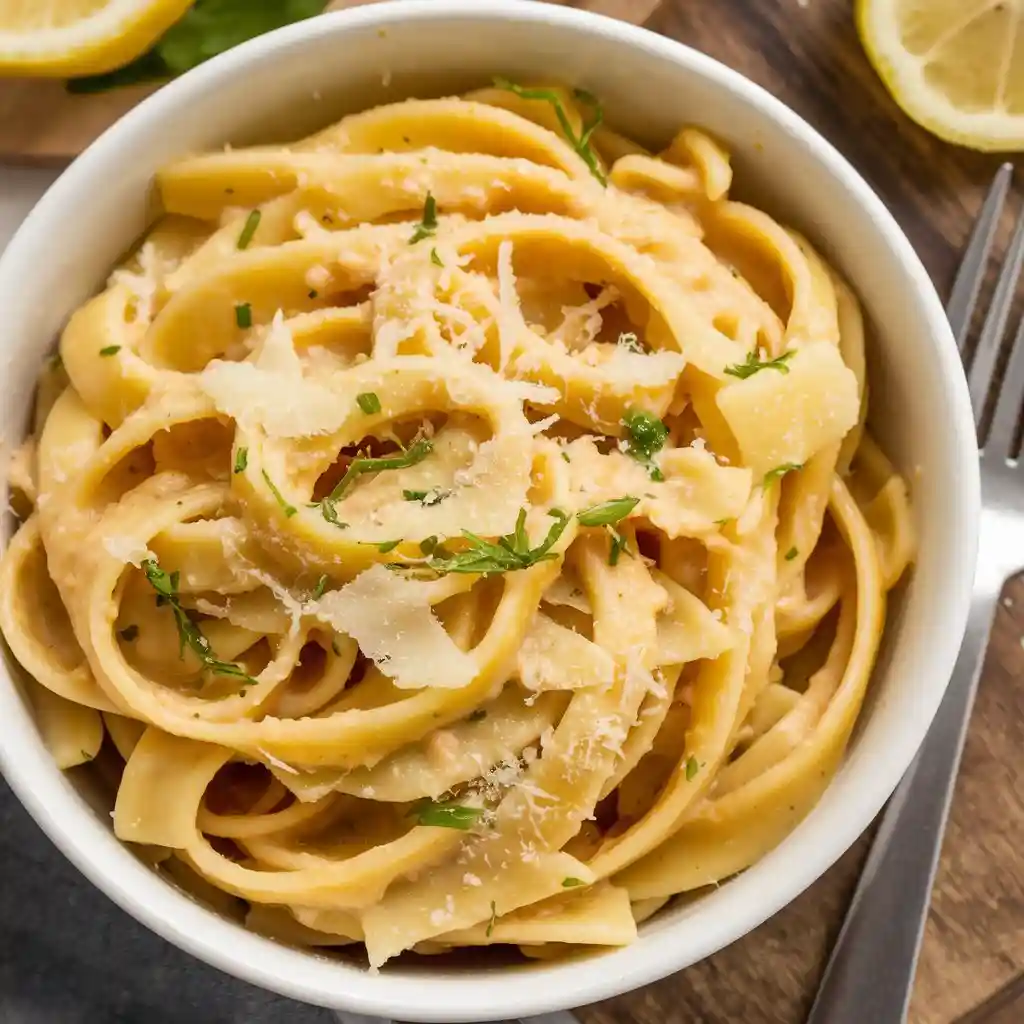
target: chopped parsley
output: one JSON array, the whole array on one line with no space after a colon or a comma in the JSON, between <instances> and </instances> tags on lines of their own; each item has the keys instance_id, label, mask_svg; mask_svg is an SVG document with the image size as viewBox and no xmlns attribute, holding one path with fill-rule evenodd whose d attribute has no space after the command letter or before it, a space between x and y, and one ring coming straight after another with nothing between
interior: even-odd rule
<instances>
[{"instance_id":1,"label":"chopped parsley","mask_svg":"<svg viewBox=\"0 0 1024 1024\"><path fill-rule=\"evenodd\" d=\"M582 525L587 527L602 526L611 526L619 522L631 512L639 502L639 498L627 496L603 502L577 513L577 518Z\"/></svg>"},{"instance_id":2,"label":"chopped parsley","mask_svg":"<svg viewBox=\"0 0 1024 1024\"><path fill-rule=\"evenodd\" d=\"M767 489L775 480L780 480L786 475L791 472L801 470L803 464L793 463L784 463L768 471L765 475L762 481L762 488Z\"/></svg>"},{"instance_id":3,"label":"chopped parsley","mask_svg":"<svg viewBox=\"0 0 1024 1024\"><path fill-rule=\"evenodd\" d=\"M329 579L327 575L323 574L319 578L315 587L311 595L311 600L318 600L323 596Z\"/></svg>"},{"instance_id":4,"label":"chopped parsley","mask_svg":"<svg viewBox=\"0 0 1024 1024\"><path fill-rule=\"evenodd\" d=\"M252 327L252 311L250 302L235 305L235 315L236 325L243 330Z\"/></svg>"},{"instance_id":5,"label":"chopped parsley","mask_svg":"<svg viewBox=\"0 0 1024 1024\"><path fill-rule=\"evenodd\" d=\"M687 781L692 781L694 777L698 774L700 766L696 758L692 755L689 755L685 763L685 777Z\"/></svg>"},{"instance_id":6,"label":"chopped parsley","mask_svg":"<svg viewBox=\"0 0 1024 1024\"><path fill-rule=\"evenodd\" d=\"M431 263L439 267L444 267L444 264L437 252L436 248L432 248L430 256Z\"/></svg>"},{"instance_id":7,"label":"chopped parsley","mask_svg":"<svg viewBox=\"0 0 1024 1024\"><path fill-rule=\"evenodd\" d=\"M626 414L622 421L627 430L626 451L633 458L645 465L652 480L657 481L665 480L663 473L653 462L653 456L664 447L668 432L664 423L651 414L642 410L632 410Z\"/></svg>"},{"instance_id":8,"label":"chopped parsley","mask_svg":"<svg viewBox=\"0 0 1024 1024\"><path fill-rule=\"evenodd\" d=\"M356 400L359 407L365 414L370 415L375 414L380 412L382 408L380 400L377 394L372 392L365 392L358 395Z\"/></svg>"},{"instance_id":9,"label":"chopped parsley","mask_svg":"<svg viewBox=\"0 0 1024 1024\"><path fill-rule=\"evenodd\" d=\"M166 573L155 559L146 559L140 564L147 580L156 592L158 606L167 606L172 610L179 637L179 657L183 657L186 645L192 651L206 669L217 675L239 678L246 684L254 684L256 680L235 663L222 661L216 657L209 642L198 625L180 603L178 592L180 574L177 570L170 574Z\"/></svg>"},{"instance_id":10,"label":"chopped parsley","mask_svg":"<svg viewBox=\"0 0 1024 1024\"><path fill-rule=\"evenodd\" d=\"M542 561L554 559L558 556L550 550L561 536L569 522L569 515L558 509L549 510L548 515L556 520L543 541L535 548L531 548L525 524L527 511L524 507L519 514L514 533L500 537L496 544L464 529L461 535L469 542L469 546L456 554L439 555L437 549L426 564L411 564L394 563L388 567L397 570L410 570L440 576L455 573L488 575L526 569Z\"/></svg>"},{"instance_id":11,"label":"chopped parsley","mask_svg":"<svg viewBox=\"0 0 1024 1024\"><path fill-rule=\"evenodd\" d=\"M324 519L329 523L341 529L347 529L349 524L341 521L338 518L336 509L334 503L329 501L327 498L323 502L319 503Z\"/></svg>"},{"instance_id":12,"label":"chopped parsley","mask_svg":"<svg viewBox=\"0 0 1024 1024\"><path fill-rule=\"evenodd\" d=\"M278 488L273 482L265 469L262 469L262 476L272 494L284 513L285 517L289 518L295 515L297 511L296 507L288 503Z\"/></svg>"},{"instance_id":13,"label":"chopped parsley","mask_svg":"<svg viewBox=\"0 0 1024 1024\"><path fill-rule=\"evenodd\" d=\"M424 460L434 447L429 439L420 439L399 455L374 458L368 457L358 457L352 460L342 478L329 494L320 502L322 513L325 519L335 525L343 525L338 522L335 504L354 481L360 476L366 473L408 468Z\"/></svg>"},{"instance_id":14,"label":"chopped parsley","mask_svg":"<svg viewBox=\"0 0 1024 1024\"><path fill-rule=\"evenodd\" d=\"M759 350L756 349L748 354L744 362L726 367L724 373L741 379L745 379L765 369L772 369L784 374L788 374L790 369L786 362L796 354L794 350L787 351L772 359L761 360Z\"/></svg>"},{"instance_id":15,"label":"chopped parsley","mask_svg":"<svg viewBox=\"0 0 1024 1024\"><path fill-rule=\"evenodd\" d=\"M493 82L497 88L511 92L522 99L546 102L552 106L562 131L572 147L584 162L594 177L605 187L609 183L600 165L597 155L591 145L591 138L603 120L603 109L594 95L583 89L573 89L574 98L593 110L591 117L581 125L581 133L577 137L563 103L558 93L552 89L523 87L503 77L494 77Z\"/></svg>"},{"instance_id":16,"label":"chopped parsley","mask_svg":"<svg viewBox=\"0 0 1024 1024\"><path fill-rule=\"evenodd\" d=\"M238 238L236 245L238 250L245 250L252 241L261 219L261 211L258 209L253 209L249 214Z\"/></svg>"},{"instance_id":17,"label":"chopped parsley","mask_svg":"<svg viewBox=\"0 0 1024 1024\"><path fill-rule=\"evenodd\" d=\"M609 566L613 567L617 565L621 554L632 555L627 546L627 540L612 527L608 526L611 539L608 561Z\"/></svg>"},{"instance_id":18,"label":"chopped parsley","mask_svg":"<svg viewBox=\"0 0 1024 1024\"><path fill-rule=\"evenodd\" d=\"M798 549L795 547L791 547L786 553L784 557L786 561L791 561L797 558L799 553Z\"/></svg>"},{"instance_id":19,"label":"chopped parsley","mask_svg":"<svg viewBox=\"0 0 1024 1024\"><path fill-rule=\"evenodd\" d=\"M132 642L139 636L139 626L135 624L132 624L119 630L119 636L127 642Z\"/></svg>"},{"instance_id":20,"label":"chopped parsley","mask_svg":"<svg viewBox=\"0 0 1024 1024\"><path fill-rule=\"evenodd\" d=\"M377 545L378 550L382 553L387 553L395 549L401 542L400 538L397 540L393 540L382 542Z\"/></svg>"},{"instance_id":21,"label":"chopped parsley","mask_svg":"<svg viewBox=\"0 0 1024 1024\"><path fill-rule=\"evenodd\" d=\"M583 880L572 876L564 878L561 886L564 888L572 888L586 885L587 883Z\"/></svg>"},{"instance_id":22,"label":"chopped parsley","mask_svg":"<svg viewBox=\"0 0 1024 1024\"><path fill-rule=\"evenodd\" d=\"M403 490L403 498L407 501L418 501L425 507L431 507L441 503L442 501L451 496L453 492L443 490L438 487L434 487L428 490Z\"/></svg>"},{"instance_id":23,"label":"chopped parsley","mask_svg":"<svg viewBox=\"0 0 1024 1024\"><path fill-rule=\"evenodd\" d=\"M485 813L483 808L460 805L449 800L435 801L428 799L417 802L411 812L416 818L419 825L450 828L466 831L473 827Z\"/></svg>"},{"instance_id":24,"label":"chopped parsley","mask_svg":"<svg viewBox=\"0 0 1024 1024\"><path fill-rule=\"evenodd\" d=\"M563 450L561 453L561 458L567 463L571 463L571 458L567 451Z\"/></svg>"},{"instance_id":25,"label":"chopped parsley","mask_svg":"<svg viewBox=\"0 0 1024 1024\"><path fill-rule=\"evenodd\" d=\"M409 241L410 246L425 238L434 236L438 225L436 201L431 192L428 191L426 197L420 224L418 225Z\"/></svg>"},{"instance_id":26,"label":"chopped parsley","mask_svg":"<svg viewBox=\"0 0 1024 1024\"><path fill-rule=\"evenodd\" d=\"M102 357L109 357L114 355L121 350L121 346L116 344L103 347L99 351L99 355Z\"/></svg>"},{"instance_id":27,"label":"chopped parsley","mask_svg":"<svg viewBox=\"0 0 1024 1024\"><path fill-rule=\"evenodd\" d=\"M237 451L233 469L234 474L238 474L242 473L246 470L248 462L248 447L242 446Z\"/></svg>"}]
</instances>

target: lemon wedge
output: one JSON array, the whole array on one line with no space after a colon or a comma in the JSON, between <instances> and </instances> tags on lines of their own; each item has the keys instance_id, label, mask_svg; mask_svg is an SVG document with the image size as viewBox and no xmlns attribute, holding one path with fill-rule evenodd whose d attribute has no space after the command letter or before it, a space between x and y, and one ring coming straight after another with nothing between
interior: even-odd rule
<instances>
[{"instance_id":1,"label":"lemon wedge","mask_svg":"<svg viewBox=\"0 0 1024 1024\"><path fill-rule=\"evenodd\" d=\"M983 151L1024 150L1024 0L857 0L856 16L858 31L868 57L895 100L907 115L942 139Z\"/></svg>"},{"instance_id":2,"label":"lemon wedge","mask_svg":"<svg viewBox=\"0 0 1024 1024\"><path fill-rule=\"evenodd\" d=\"M0 74L61 77L102 73L123 66L142 54L176 21L192 6L193 0L0 0Z\"/></svg>"}]
</instances>

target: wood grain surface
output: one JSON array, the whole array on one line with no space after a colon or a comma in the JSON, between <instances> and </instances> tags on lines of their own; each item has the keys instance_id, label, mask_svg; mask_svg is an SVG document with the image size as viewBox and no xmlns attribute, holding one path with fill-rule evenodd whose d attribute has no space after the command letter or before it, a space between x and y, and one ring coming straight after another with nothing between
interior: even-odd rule
<instances>
[{"instance_id":1,"label":"wood grain surface","mask_svg":"<svg viewBox=\"0 0 1024 1024\"><path fill-rule=\"evenodd\" d=\"M892 102L866 62L854 32L850 0L660 0L576 0L575 5L636 22L697 48L736 68L780 97L833 142L869 180L900 222L941 290L948 288L970 227L999 160L943 144L912 124ZM963 764L936 888L910 1015L913 1024L1019 1024L1024 1015L1024 580L1010 583L998 613ZM865 837L819 882L759 929L702 963L645 990L578 1011L584 1024L797 1024L804 1019L867 849ZM70 99L56 83L0 83L0 158L65 159L129 106L143 91ZM338 0L338 7L373 0Z\"/></svg>"}]
</instances>

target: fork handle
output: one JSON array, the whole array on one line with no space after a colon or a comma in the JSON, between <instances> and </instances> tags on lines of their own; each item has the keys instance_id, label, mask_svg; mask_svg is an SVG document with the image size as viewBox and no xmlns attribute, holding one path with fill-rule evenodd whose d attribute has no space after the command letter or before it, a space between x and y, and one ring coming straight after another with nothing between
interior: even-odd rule
<instances>
[{"instance_id":1,"label":"fork handle","mask_svg":"<svg viewBox=\"0 0 1024 1024\"><path fill-rule=\"evenodd\" d=\"M929 903L957 773L998 594L985 588L973 597L965 635L946 694L920 750L885 811L806 1024L900 1024L906 1020Z\"/></svg>"}]
</instances>

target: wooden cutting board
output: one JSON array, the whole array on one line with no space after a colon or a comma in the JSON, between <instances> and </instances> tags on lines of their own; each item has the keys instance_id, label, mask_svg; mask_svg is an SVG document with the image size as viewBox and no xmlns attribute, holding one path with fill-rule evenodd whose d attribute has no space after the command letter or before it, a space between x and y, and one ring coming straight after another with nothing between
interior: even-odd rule
<instances>
[{"instance_id":1,"label":"wooden cutting board","mask_svg":"<svg viewBox=\"0 0 1024 1024\"><path fill-rule=\"evenodd\" d=\"M999 160L942 144L909 122L891 101L869 67L857 42L848 0L660 0L579 0L574 4L641 24L705 51L763 85L794 108L842 150L878 190L911 239L940 289L947 290L972 222ZM912 1024L1013 1024L1024 1020L1024 580L1011 583L998 615L965 756L926 935L911 1012ZM578 1011L584 1024L798 1024L804 1019L867 848L866 837L816 884L762 927L703 963L645 990ZM0 160L65 161L146 93L146 89L94 97L69 97L58 83L1 82L0 87ZM336 7L374 0L341 0Z\"/></svg>"}]
</instances>

